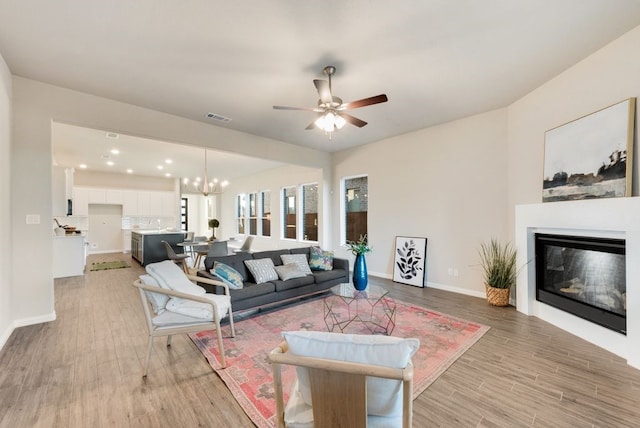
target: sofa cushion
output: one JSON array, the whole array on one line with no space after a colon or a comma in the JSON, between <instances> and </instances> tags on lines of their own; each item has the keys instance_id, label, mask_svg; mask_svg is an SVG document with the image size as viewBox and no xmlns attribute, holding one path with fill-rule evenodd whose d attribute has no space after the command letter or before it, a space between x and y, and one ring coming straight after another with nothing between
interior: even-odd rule
<instances>
[{"instance_id":1,"label":"sofa cushion","mask_svg":"<svg viewBox=\"0 0 640 428\"><path fill-rule=\"evenodd\" d=\"M318 284L337 279L342 278L346 276L348 277L348 273L341 269L336 269L328 271L313 271L314 282ZM347 278L346 282L350 281Z\"/></svg>"},{"instance_id":2,"label":"sofa cushion","mask_svg":"<svg viewBox=\"0 0 640 428\"><path fill-rule=\"evenodd\" d=\"M173 261L167 260L161 262L148 264L146 267L146 271L161 285L161 287L188 294L200 296L205 294L205 290L201 287L191 282L185 274Z\"/></svg>"},{"instance_id":3,"label":"sofa cushion","mask_svg":"<svg viewBox=\"0 0 640 428\"><path fill-rule=\"evenodd\" d=\"M332 251L325 251L318 247L311 247L310 252L309 265L311 270L322 271L327 271L333 269L333 258L334 256Z\"/></svg>"},{"instance_id":4,"label":"sofa cushion","mask_svg":"<svg viewBox=\"0 0 640 428\"><path fill-rule=\"evenodd\" d=\"M280 249L278 250L272 250L268 251L256 252L252 254L253 259L257 259L270 258L273 262L274 266L282 265L283 264L280 256L284 254L290 254L290 251L287 249Z\"/></svg>"},{"instance_id":5,"label":"sofa cushion","mask_svg":"<svg viewBox=\"0 0 640 428\"><path fill-rule=\"evenodd\" d=\"M300 269L298 264L294 262L291 263L289 263L279 266L275 266L274 268L277 273L280 280L285 281L290 279L303 277L308 275Z\"/></svg>"},{"instance_id":6,"label":"sofa cushion","mask_svg":"<svg viewBox=\"0 0 640 428\"><path fill-rule=\"evenodd\" d=\"M269 282L261 284L256 284L252 282L244 282L244 285L242 289L234 289L230 290L232 301L243 300L265 295L271 293L275 293L276 290L274 282Z\"/></svg>"},{"instance_id":7,"label":"sofa cushion","mask_svg":"<svg viewBox=\"0 0 640 428\"><path fill-rule=\"evenodd\" d=\"M297 288L303 286L310 285L314 284L314 277L309 275L304 275L304 276L296 278L289 279L285 281L281 280L273 281L276 291L282 291Z\"/></svg>"},{"instance_id":8,"label":"sofa cushion","mask_svg":"<svg viewBox=\"0 0 640 428\"><path fill-rule=\"evenodd\" d=\"M260 258L262 259L250 260L245 260L245 264L251 273L254 279L256 284L260 284L278 279L278 275L274 268L274 262L269 258Z\"/></svg>"},{"instance_id":9,"label":"sofa cushion","mask_svg":"<svg viewBox=\"0 0 640 428\"><path fill-rule=\"evenodd\" d=\"M362 335L308 331L282 332L292 354L296 355L330 359L396 368L403 368L407 366L420 344L418 339L405 339L396 337L375 335ZM402 381L369 377L367 381L367 411L368 415L387 416L397 416L402 414ZM308 374L305 368L297 367L297 372L300 392L304 401L312 406Z\"/></svg>"},{"instance_id":10,"label":"sofa cushion","mask_svg":"<svg viewBox=\"0 0 640 428\"><path fill-rule=\"evenodd\" d=\"M243 280L241 275L238 271L227 265L221 262L215 261L213 269L211 273L215 275L221 279L224 283L228 285L230 289L239 289L243 287Z\"/></svg>"},{"instance_id":11,"label":"sofa cushion","mask_svg":"<svg viewBox=\"0 0 640 428\"><path fill-rule=\"evenodd\" d=\"M295 248L289 249L290 254L304 254L307 258L308 261L309 257L310 247L299 247L299 248Z\"/></svg>"},{"instance_id":12,"label":"sofa cushion","mask_svg":"<svg viewBox=\"0 0 640 428\"><path fill-rule=\"evenodd\" d=\"M309 267L307 255L301 254L285 254L280 256L283 264L294 263L298 265L300 271L307 275L312 274L310 267Z\"/></svg>"}]
</instances>

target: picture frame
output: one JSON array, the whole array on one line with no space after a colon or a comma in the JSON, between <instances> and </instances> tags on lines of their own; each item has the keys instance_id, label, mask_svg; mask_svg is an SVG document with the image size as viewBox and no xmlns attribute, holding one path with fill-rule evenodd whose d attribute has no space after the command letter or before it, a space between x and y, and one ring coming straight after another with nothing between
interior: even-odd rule
<instances>
[{"instance_id":1,"label":"picture frame","mask_svg":"<svg viewBox=\"0 0 640 428\"><path fill-rule=\"evenodd\" d=\"M396 236L395 243L393 277L392 281L418 287L424 287L426 263L427 238L423 237L416 237Z\"/></svg>"},{"instance_id":2,"label":"picture frame","mask_svg":"<svg viewBox=\"0 0 640 428\"><path fill-rule=\"evenodd\" d=\"M613 105L545 132L544 166L543 171L543 202L550 202L631 196L632 186L633 144L636 98L630 98Z\"/></svg>"}]
</instances>

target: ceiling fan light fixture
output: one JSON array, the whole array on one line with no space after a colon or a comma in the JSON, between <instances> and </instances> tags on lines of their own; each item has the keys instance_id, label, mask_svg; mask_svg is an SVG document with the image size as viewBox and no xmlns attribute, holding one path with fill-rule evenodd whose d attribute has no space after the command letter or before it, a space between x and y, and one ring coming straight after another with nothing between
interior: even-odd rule
<instances>
[{"instance_id":1,"label":"ceiling fan light fixture","mask_svg":"<svg viewBox=\"0 0 640 428\"><path fill-rule=\"evenodd\" d=\"M329 133L342 128L346 122L342 117L330 111L319 117L315 122L316 126L326 132Z\"/></svg>"}]
</instances>

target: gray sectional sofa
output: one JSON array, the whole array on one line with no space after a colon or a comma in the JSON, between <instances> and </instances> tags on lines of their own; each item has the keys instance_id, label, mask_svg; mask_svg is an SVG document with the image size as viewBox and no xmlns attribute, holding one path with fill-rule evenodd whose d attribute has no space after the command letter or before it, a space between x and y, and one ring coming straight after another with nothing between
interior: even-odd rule
<instances>
[{"instance_id":1,"label":"gray sectional sofa","mask_svg":"<svg viewBox=\"0 0 640 428\"><path fill-rule=\"evenodd\" d=\"M251 273L244 263L244 260L270 258L275 266L283 265L280 255L285 254L305 254L309 260L309 247L301 248L287 249L249 253L238 253L231 255L216 257L207 257L204 262L206 269L198 271L197 276L215 279L220 279L211 273L215 260L231 267L240 273L243 279L243 287L239 289L231 289L230 292L233 311L236 312L251 309L321 293L338 284L349 282L349 260L338 258L333 258L333 269L325 271L315 271L305 277L289 279L285 281L279 280L270 281L265 283L257 284ZM208 284L200 283L202 287L206 289L208 293L222 293L214 287Z\"/></svg>"}]
</instances>

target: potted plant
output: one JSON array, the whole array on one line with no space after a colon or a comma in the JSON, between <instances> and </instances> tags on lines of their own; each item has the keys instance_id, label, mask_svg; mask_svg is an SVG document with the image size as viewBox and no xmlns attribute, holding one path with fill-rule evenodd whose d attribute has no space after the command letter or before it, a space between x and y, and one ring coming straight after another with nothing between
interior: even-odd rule
<instances>
[{"instance_id":1,"label":"potted plant","mask_svg":"<svg viewBox=\"0 0 640 428\"><path fill-rule=\"evenodd\" d=\"M368 244L367 235L361 235L358 241L347 241L346 243L353 255L356 256L354 265L353 276L353 284L357 291L366 289L368 282L368 277L366 265L365 255L373 250L371 248Z\"/></svg>"},{"instance_id":2,"label":"potted plant","mask_svg":"<svg viewBox=\"0 0 640 428\"><path fill-rule=\"evenodd\" d=\"M209 228L213 229L212 230L212 235L210 239L210 241L212 241L216 239L215 236L215 230L218 226L219 228L219 220L215 219L209 219L208 224Z\"/></svg>"},{"instance_id":3,"label":"potted plant","mask_svg":"<svg viewBox=\"0 0 640 428\"><path fill-rule=\"evenodd\" d=\"M515 284L517 275L516 263L517 249L510 243L502 244L496 239L492 238L488 243L482 243L479 250L480 262L483 272L488 303L495 306L507 306L509 302L510 289Z\"/></svg>"}]
</instances>

